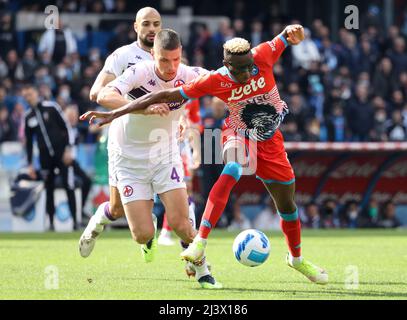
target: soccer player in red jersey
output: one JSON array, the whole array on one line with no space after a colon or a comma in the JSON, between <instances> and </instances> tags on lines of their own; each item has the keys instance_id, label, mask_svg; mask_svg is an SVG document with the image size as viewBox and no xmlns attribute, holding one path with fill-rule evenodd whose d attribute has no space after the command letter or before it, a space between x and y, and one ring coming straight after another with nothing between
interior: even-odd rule
<instances>
[{"instance_id":1,"label":"soccer player in red jersey","mask_svg":"<svg viewBox=\"0 0 407 320\"><path fill-rule=\"evenodd\" d=\"M288 45L296 45L304 39L304 28L299 25L290 25L285 28L283 32L271 41L265 42L252 49L246 39L234 38L224 43L224 67L194 80L178 88L155 92L144 96L113 112L90 112L85 116L92 118L104 118L100 125L107 123L124 114L147 108L147 113L165 115L170 112L168 108L153 105L159 103L181 101L185 99L197 98L207 95L215 96L226 102L230 116L226 119L223 134L223 154L225 165L223 172L211 190L198 233L193 242L181 255L185 260L196 261L203 256L209 233L216 224L224 209L231 191L239 180L243 172L252 170L263 183L275 202L281 221L281 227L286 239L289 251L286 261L289 266L300 272L313 282L325 285L328 281L328 275L324 270L301 257L301 226L294 198L295 190L295 176L284 148L282 135L278 128L289 110L285 102L280 98L273 74L273 66Z\"/></svg>"}]
</instances>

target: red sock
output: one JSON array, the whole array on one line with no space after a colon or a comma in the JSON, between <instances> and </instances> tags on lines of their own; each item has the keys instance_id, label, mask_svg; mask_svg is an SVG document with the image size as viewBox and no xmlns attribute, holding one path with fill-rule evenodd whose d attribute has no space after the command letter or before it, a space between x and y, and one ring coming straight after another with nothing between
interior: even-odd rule
<instances>
[{"instance_id":1,"label":"red sock","mask_svg":"<svg viewBox=\"0 0 407 320\"><path fill-rule=\"evenodd\" d=\"M169 226L166 213L164 213L163 224L162 229L164 229L168 231L172 231L172 228Z\"/></svg>"},{"instance_id":2,"label":"red sock","mask_svg":"<svg viewBox=\"0 0 407 320\"><path fill-rule=\"evenodd\" d=\"M233 176L226 174L222 174L212 188L209 195L199 229L199 236L202 238L207 239L209 234L211 230L215 226L222 214L227 203L230 193L234 186L238 182Z\"/></svg>"},{"instance_id":3,"label":"red sock","mask_svg":"<svg viewBox=\"0 0 407 320\"><path fill-rule=\"evenodd\" d=\"M283 232L285 236L288 247L290 252L293 257L300 257L301 255L301 225L300 220L299 218L294 221L286 221L282 219L280 221L280 225Z\"/></svg>"}]
</instances>

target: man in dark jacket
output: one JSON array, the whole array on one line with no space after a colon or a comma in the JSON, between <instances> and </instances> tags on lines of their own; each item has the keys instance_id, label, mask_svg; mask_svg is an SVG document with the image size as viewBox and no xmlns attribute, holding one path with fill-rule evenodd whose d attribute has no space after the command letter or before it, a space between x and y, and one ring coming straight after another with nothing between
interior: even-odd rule
<instances>
[{"instance_id":1,"label":"man in dark jacket","mask_svg":"<svg viewBox=\"0 0 407 320\"><path fill-rule=\"evenodd\" d=\"M31 108L27 113L25 119L26 150L29 169L29 173L34 179L36 175L32 164L33 144L33 138L36 137L39 151L41 170L44 179L46 190L46 207L50 220L50 226L52 231L54 228L54 215L55 211L54 196L54 189L55 169L58 168L63 180L63 185L67 193L68 201L69 206L74 223L74 229L77 230L76 215L76 205L74 189L74 171L71 165L72 161L72 153L73 137L70 126L66 121L59 105L51 101L40 101L37 89L32 85L27 85L23 90L23 95Z\"/></svg>"}]
</instances>

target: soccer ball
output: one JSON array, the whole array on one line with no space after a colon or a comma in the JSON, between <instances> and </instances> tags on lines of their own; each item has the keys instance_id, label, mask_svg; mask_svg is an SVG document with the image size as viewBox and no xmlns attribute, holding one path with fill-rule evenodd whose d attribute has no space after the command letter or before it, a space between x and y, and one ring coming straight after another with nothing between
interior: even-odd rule
<instances>
[{"instance_id":1,"label":"soccer ball","mask_svg":"<svg viewBox=\"0 0 407 320\"><path fill-rule=\"evenodd\" d=\"M269 255L270 251L270 244L268 239L264 233L258 230L253 229L249 229L242 232L235 238L233 245L233 252L237 260L243 265L253 267L258 266L264 263L267 259Z\"/></svg>"}]
</instances>

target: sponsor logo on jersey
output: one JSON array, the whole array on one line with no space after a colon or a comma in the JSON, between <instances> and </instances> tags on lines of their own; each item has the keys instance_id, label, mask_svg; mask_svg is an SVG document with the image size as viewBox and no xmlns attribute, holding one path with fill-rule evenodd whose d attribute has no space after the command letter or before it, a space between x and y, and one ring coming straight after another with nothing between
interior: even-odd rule
<instances>
[{"instance_id":1,"label":"sponsor logo on jersey","mask_svg":"<svg viewBox=\"0 0 407 320\"><path fill-rule=\"evenodd\" d=\"M247 96L265 87L266 83L264 77L260 77L257 81L254 79L251 80L249 84L243 86L243 85L239 87L232 90L231 95L228 99L228 101L235 101L240 100L245 96Z\"/></svg>"},{"instance_id":2,"label":"sponsor logo on jersey","mask_svg":"<svg viewBox=\"0 0 407 320\"><path fill-rule=\"evenodd\" d=\"M152 79L147 83L152 86L156 86L156 81Z\"/></svg>"},{"instance_id":3,"label":"sponsor logo on jersey","mask_svg":"<svg viewBox=\"0 0 407 320\"><path fill-rule=\"evenodd\" d=\"M181 108L181 106L186 102L185 98L182 102L175 102L167 103L168 106L171 111L177 110L177 109Z\"/></svg>"},{"instance_id":4,"label":"sponsor logo on jersey","mask_svg":"<svg viewBox=\"0 0 407 320\"><path fill-rule=\"evenodd\" d=\"M185 84L185 81L181 79L179 79L175 81L174 86L175 87L179 87Z\"/></svg>"},{"instance_id":5,"label":"sponsor logo on jersey","mask_svg":"<svg viewBox=\"0 0 407 320\"><path fill-rule=\"evenodd\" d=\"M225 82L221 82L221 87L224 88L231 88L232 86L232 84L230 83Z\"/></svg>"},{"instance_id":6,"label":"sponsor logo on jersey","mask_svg":"<svg viewBox=\"0 0 407 320\"><path fill-rule=\"evenodd\" d=\"M126 197L130 197L133 193L133 188L131 186L127 185L123 188L123 195Z\"/></svg>"}]
</instances>

